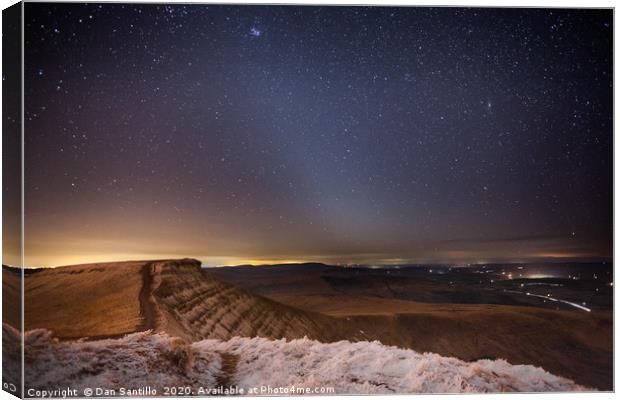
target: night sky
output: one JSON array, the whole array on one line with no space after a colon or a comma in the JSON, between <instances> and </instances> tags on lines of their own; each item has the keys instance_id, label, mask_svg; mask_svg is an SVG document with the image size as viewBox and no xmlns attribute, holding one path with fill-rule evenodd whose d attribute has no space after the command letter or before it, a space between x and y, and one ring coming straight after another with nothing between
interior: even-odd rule
<instances>
[{"instance_id":1,"label":"night sky","mask_svg":"<svg viewBox=\"0 0 620 400\"><path fill-rule=\"evenodd\" d=\"M413 8L79 4L26 4L25 25L26 266L166 257L197 257L208 265L312 260L337 263L477 262L607 258L612 256L612 10Z\"/></svg>"}]
</instances>

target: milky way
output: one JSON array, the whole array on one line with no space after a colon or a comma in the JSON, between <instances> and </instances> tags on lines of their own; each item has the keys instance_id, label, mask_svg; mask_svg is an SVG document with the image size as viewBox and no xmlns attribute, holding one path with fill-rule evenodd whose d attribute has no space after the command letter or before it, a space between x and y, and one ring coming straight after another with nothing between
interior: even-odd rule
<instances>
[{"instance_id":1,"label":"milky way","mask_svg":"<svg viewBox=\"0 0 620 400\"><path fill-rule=\"evenodd\" d=\"M30 266L160 256L194 256L210 264L292 260L377 263L518 261L564 257L572 259L611 257L612 250L612 10L411 8L78 4L25 4L26 264Z\"/></svg>"}]
</instances>

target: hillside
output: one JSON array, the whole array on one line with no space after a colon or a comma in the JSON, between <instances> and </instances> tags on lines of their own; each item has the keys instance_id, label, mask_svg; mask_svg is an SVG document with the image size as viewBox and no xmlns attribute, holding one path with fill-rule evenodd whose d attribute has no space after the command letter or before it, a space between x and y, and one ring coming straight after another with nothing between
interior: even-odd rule
<instances>
[{"instance_id":1,"label":"hillside","mask_svg":"<svg viewBox=\"0 0 620 400\"><path fill-rule=\"evenodd\" d=\"M227 339L237 336L275 338L310 338L328 341L350 337L357 339L341 320L321 314L301 310L252 294L215 278L201 269L199 260L172 260L146 261L80 265L41 270L25 276L25 331L43 328L52 331L55 337L65 340L87 337L92 339L115 338L130 333L148 330L163 331L188 340L213 339ZM18 290L18 276L5 267L4 272L5 288ZM18 326L18 313L8 312L3 314L5 322L12 326ZM10 309L18 308L6 305Z\"/></svg>"},{"instance_id":2,"label":"hillside","mask_svg":"<svg viewBox=\"0 0 620 400\"><path fill-rule=\"evenodd\" d=\"M50 269L42 269L25 276L24 284L25 296L25 330L43 328L52 330L57 337L65 339L86 337L116 337L140 330L143 322L138 297L143 284L141 272L145 262L122 262L118 263L77 265ZM17 285L20 278L5 267L3 271L4 287ZM11 313L7 315L3 313L4 322L17 326L16 316ZM10 309L17 309L17 306L7 305Z\"/></svg>"},{"instance_id":3,"label":"hillside","mask_svg":"<svg viewBox=\"0 0 620 400\"><path fill-rule=\"evenodd\" d=\"M227 341L235 337L260 337L270 339L300 339L306 337L325 343L347 340L354 342L379 340L382 344L411 349L421 353L429 352L473 362L483 358L507 360L510 364L528 364L537 366L586 386L604 389L612 388L612 362L611 315L601 312L586 313L494 304L475 304L425 303L388 297L388 292L373 298L366 289L361 293L334 291L328 280L319 279L328 267L313 264L287 270L288 278L282 278L271 269L248 271L249 289L225 275L239 274L233 271L203 270L197 260L186 259L82 265L42 270L25 277L26 303L26 330L44 329L63 341L79 338L116 339L130 333L152 330L183 339L187 343L210 339ZM4 268L5 287L14 287L16 277ZM5 313L4 322L17 327L14 313ZM226 361L234 367L238 358L231 353ZM359 287L372 287L373 283L360 280Z\"/></svg>"},{"instance_id":4,"label":"hillside","mask_svg":"<svg viewBox=\"0 0 620 400\"><path fill-rule=\"evenodd\" d=\"M533 364L586 385L602 389L611 389L613 385L613 317L610 300L612 296L611 287L602 287L594 281L553 281L560 295L586 299L593 312L584 312L568 306L557 310L554 303L504 291L511 282L533 282L526 280L497 281L492 285L480 283L480 274L469 268L449 272L445 269L435 274L419 268L382 269L336 267L320 264L292 264L264 266L244 266L208 269L209 273L220 280L289 306L342 319L366 340L379 340L385 344L408 348L421 352L432 352L465 360L476 360L482 358L505 359L514 364ZM501 279L500 266L493 266L497 275L496 279ZM546 267L534 266L535 274ZM543 279L534 281L538 284L548 281ZM523 272L514 265L515 271ZM597 271L601 277L604 271Z\"/></svg>"}]
</instances>

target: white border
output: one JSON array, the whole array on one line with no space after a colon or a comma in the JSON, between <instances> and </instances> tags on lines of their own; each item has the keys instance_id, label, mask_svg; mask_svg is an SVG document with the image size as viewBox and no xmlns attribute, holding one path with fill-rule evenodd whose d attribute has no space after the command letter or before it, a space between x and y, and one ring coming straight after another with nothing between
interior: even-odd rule
<instances>
[{"instance_id":1,"label":"white border","mask_svg":"<svg viewBox=\"0 0 620 400\"><path fill-rule=\"evenodd\" d=\"M529 7L542 8L546 7L567 8L606 8L615 7L615 1L595 0L586 1L568 0L561 1L545 0L502 1L482 0L465 1L461 0L429 0L425 1L403 0L372 1L368 0L298 0L294 1L276 0L261 1L257 0L231 1L186 1L178 0L158 1L134 0L133 3L207 3L220 4L224 3L233 4L287 4L310 5L368 5L391 6L425 6L512 7ZM466 395L468 399L483 399L488 400L521 398L557 400L568 398L612 398L613 393L590 393L586 394L572 393L550 394L522 394L506 394ZM445 399L454 398L453 395L395 395L391 396L372 396L377 399ZM618 204L618 188L616 184L620 169L614 158L614 211ZM618 32L615 28L615 14L614 17L614 78L617 71L615 61L615 55L618 50ZM619 335L616 328L617 312L614 300L614 344ZM614 117L618 115L619 108L615 100L618 90L614 84ZM0 4L2 9L16 3L16 1L6 0L0 0ZM0 400L7 400L16 398L3 391L0 391ZM614 370L614 387L618 388L618 368ZM329 400L336 396L312 396L313 399ZM615 227L620 220L619 216L614 212L614 238L615 240ZM24 261L24 232L22 228L22 262ZM370 396L345 396L349 399L366 399ZM615 271L617 248L614 240L614 273ZM617 152L619 143L614 140L614 156ZM23 137L23 95L22 97L22 141ZM614 139L616 130L616 119L614 119ZM22 191L23 189L23 164L22 166ZM24 226L24 217L22 212L22 227ZM22 49L22 71L23 69L23 47ZM0 140L0 153L3 148ZM23 75L22 77L22 95L23 93ZM22 299L23 297L23 279L22 281ZM2 233L0 229L0 241L2 238ZM79 4L85 1L74 1ZM23 194L22 196L22 211L23 209ZM0 207L2 202L0 194ZM0 319L2 314L0 307Z\"/></svg>"}]
</instances>

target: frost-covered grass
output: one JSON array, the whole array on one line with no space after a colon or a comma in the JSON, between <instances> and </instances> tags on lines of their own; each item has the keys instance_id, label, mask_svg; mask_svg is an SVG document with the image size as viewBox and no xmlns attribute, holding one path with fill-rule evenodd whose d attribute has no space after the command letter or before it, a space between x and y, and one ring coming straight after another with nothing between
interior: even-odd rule
<instances>
[{"instance_id":1,"label":"frost-covered grass","mask_svg":"<svg viewBox=\"0 0 620 400\"><path fill-rule=\"evenodd\" d=\"M137 388L145 386L156 388L189 384L199 384L207 387L216 385L216 376L221 368L219 355L205 349L194 357L191 348L179 339L163 334L153 334L146 332L130 334L120 339L109 339L93 341L58 341L52 337L50 331L40 329L27 332L25 337L26 373L25 388L46 389L64 387L81 390L88 387L114 388L127 387ZM18 340L14 330L10 333L6 326L2 326L5 344L7 333Z\"/></svg>"},{"instance_id":2,"label":"frost-covered grass","mask_svg":"<svg viewBox=\"0 0 620 400\"><path fill-rule=\"evenodd\" d=\"M335 388L336 393L366 394L377 393L440 393L520 391L534 392L541 391L571 391L584 389L570 380L552 375L540 368L528 365L512 365L503 360L482 360L475 362L465 362L455 358L444 357L430 353L421 354L414 351L383 345L378 342L355 342L343 341L327 344L307 339L287 340L269 340L261 338L234 338L226 342L205 341L194 344L193 348L199 351L216 350L240 355L236 377L238 384L244 388L268 384L274 387L285 387L291 385L311 387L320 386L330 386Z\"/></svg>"},{"instance_id":3,"label":"frost-covered grass","mask_svg":"<svg viewBox=\"0 0 620 400\"><path fill-rule=\"evenodd\" d=\"M262 338L234 338L227 341L205 340L189 344L165 334L137 333L118 339L110 339L87 342L83 341L59 342L47 330L34 330L26 333L26 387L43 389L67 386L72 388L99 387L109 388L150 386L159 390L164 386L187 385L213 387L225 381L243 388L266 386L277 387L334 387L336 394L481 392L520 391L573 391L586 389L571 381L551 374L540 368L528 365L512 365L502 360L483 360L472 362L383 345L378 342L349 342L321 343L310 339L283 340L270 340ZM3 324L5 348L12 342L18 343L17 331ZM222 353L237 361L236 367L223 371ZM5 361L14 361L10 352L4 352Z\"/></svg>"}]
</instances>

